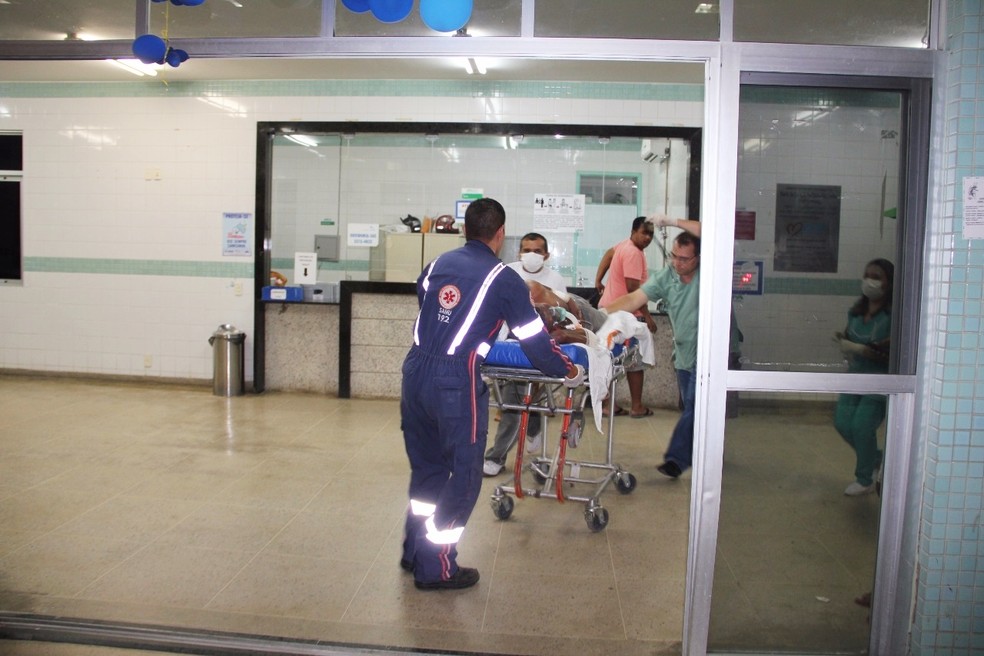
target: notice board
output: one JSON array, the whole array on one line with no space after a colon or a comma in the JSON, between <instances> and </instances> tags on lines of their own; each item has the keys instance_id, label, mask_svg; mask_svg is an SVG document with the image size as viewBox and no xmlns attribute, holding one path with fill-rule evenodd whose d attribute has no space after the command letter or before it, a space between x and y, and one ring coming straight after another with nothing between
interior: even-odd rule
<instances>
[{"instance_id":1,"label":"notice board","mask_svg":"<svg viewBox=\"0 0 984 656\"><path fill-rule=\"evenodd\" d=\"M778 184L776 198L775 249L773 267L775 271L798 272L837 272L839 235L841 186Z\"/></svg>"}]
</instances>

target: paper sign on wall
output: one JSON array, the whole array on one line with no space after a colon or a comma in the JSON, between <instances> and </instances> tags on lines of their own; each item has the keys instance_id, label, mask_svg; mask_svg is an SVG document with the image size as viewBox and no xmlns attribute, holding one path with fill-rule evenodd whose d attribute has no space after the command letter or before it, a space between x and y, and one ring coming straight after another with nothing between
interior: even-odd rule
<instances>
[{"instance_id":1,"label":"paper sign on wall","mask_svg":"<svg viewBox=\"0 0 984 656\"><path fill-rule=\"evenodd\" d=\"M349 223L347 229L347 242L348 246L354 246L371 247L378 246L379 242L379 224Z\"/></svg>"},{"instance_id":2,"label":"paper sign on wall","mask_svg":"<svg viewBox=\"0 0 984 656\"><path fill-rule=\"evenodd\" d=\"M253 252L252 245L252 213L246 212L224 212L222 221L223 237L222 256L252 256Z\"/></svg>"},{"instance_id":3,"label":"paper sign on wall","mask_svg":"<svg viewBox=\"0 0 984 656\"><path fill-rule=\"evenodd\" d=\"M984 238L984 177L976 176L965 176L963 180L963 197L964 201L963 216L963 235L965 239L977 239Z\"/></svg>"},{"instance_id":4,"label":"paper sign on wall","mask_svg":"<svg viewBox=\"0 0 984 656\"><path fill-rule=\"evenodd\" d=\"M295 284L316 284L318 271L317 266L317 253L299 252L295 252L294 279Z\"/></svg>"},{"instance_id":5,"label":"paper sign on wall","mask_svg":"<svg viewBox=\"0 0 984 656\"><path fill-rule=\"evenodd\" d=\"M537 230L576 231L584 229L585 203L585 194L549 194L539 193L534 195L533 212L533 227Z\"/></svg>"}]
</instances>

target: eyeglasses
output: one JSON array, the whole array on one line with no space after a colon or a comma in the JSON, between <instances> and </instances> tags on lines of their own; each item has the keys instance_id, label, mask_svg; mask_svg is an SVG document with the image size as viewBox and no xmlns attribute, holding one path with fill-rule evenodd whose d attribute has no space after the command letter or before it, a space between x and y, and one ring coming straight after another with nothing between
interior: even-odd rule
<instances>
[{"instance_id":1,"label":"eyeglasses","mask_svg":"<svg viewBox=\"0 0 984 656\"><path fill-rule=\"evenodd\" d=\"M683 257L672 252L668 255L670 259L684 264L692 260L698 256Z\"/></svg>"}]
</instances>

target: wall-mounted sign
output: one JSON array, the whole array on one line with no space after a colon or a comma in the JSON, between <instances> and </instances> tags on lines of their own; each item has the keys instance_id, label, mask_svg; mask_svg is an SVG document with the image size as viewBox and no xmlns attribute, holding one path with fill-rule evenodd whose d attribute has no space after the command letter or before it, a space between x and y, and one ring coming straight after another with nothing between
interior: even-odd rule
<instances>
[{"instance_id":1,"label":"wall-mounted sign","mask_svg":"<svg viewBox=\"0 0 984 656\"><path fill-rule=\"evenodd\" d=\"M222 256L253 256L252 239L252 213L246 212L224 212L222 221L223 237Z\"/></svg>"},{"instance_id":2,"label":"wall-mounted sign","mask_svg":"<svg viewBox=\"0 0 984 656\"><path fill-rule=\"evenodd\" d=\"M764 265L763 261L735 261L733 265L733 275L732 294L755 295L762 295L764 287L763 273Z\"/></svg>"},{"instance_id":3,"label":"wall-mounted sign","mask_svg":"<svg viewBox=\"0 0 984 656\"><path fill-rule=\"evenodd\" d=\"M295 284L316 284L318 272L317 257L317 253L305 252L295 252L294 281Z\"/></svg>"},{"instance_id":4,"label":"wall-mounted sign","mask_svg":"<svg viewBox=\"0 0 984 656\"><path fill-rule=\"evenodd\" d=\"M464 199L456 201L456 205L455 218L462 221L465 217L465 213L468 207L472 201L472 199Z\"/></svg>"},{"instance_id":5,"label":"wall-mounted sign","mask_svg":"<svg viewBox=\"0 0 984 656\"><path fill-rule=\"evenodd\" d=\"M347 242L348 246L376 247L379 243L379 224L350 223L347 227Z\"/></svg>"},{"instance_id":6,"label":"wall-mounted sign","mask_svg":"<svg viewBox=\"0 0 984 656\"><path fill-rule=\"evenodd\" d=\"M965 176L963 180L963 197L964 201L963 214L963 235L965 239L977 239L984 238L984 177L974 176Z\"/></svg>"},{"instance_id":7,"label":"wall-mounted sign","mask_svg":"<svg viewBox=\"0 0 984 656\"><path fill-rule=\"evenodd\" d=\"M755 240L756 216L756 211L740 210L736 210L735 215L735 240Z\"/></svg>"},{"instance_id":8,"label":"wall-mounted sign","mask_svg":"<svg viewBox=\"0 0 984 656\"><path fill-rule=\"evenodd\" d=\"M533 212L533 226L535 230L578 231L584 229L585 204L585 194L546 194L540 193L534 195Z\"/></svg>"},{"instance_id":9,"label":"wall-mounted sign","mask_svg":"<svg viewBox=\"0 0 984 656\"><path fill-rule=\"evenodd\" d=\"M774 270L792 272L837 272L838 254L841 186L778 184L777 188L776 205Z\"/></svg>"}]
</instances>

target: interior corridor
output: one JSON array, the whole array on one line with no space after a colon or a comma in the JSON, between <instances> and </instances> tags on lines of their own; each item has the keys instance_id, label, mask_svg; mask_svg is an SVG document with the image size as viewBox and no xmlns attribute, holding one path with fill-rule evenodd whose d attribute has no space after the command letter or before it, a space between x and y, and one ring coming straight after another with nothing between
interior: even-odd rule
<instances>
[{"instance_id":1,"label":"interior corridor","mask_svg":"<svg viewBox=\"0 0 984 656\"><path fill-rule=\"evenodd\" d=\"M506 473L488 480L459 547L459 563L479 568L482 577L475 589L421 593L398 565L408 472L395 400L345 400L308 394L270 393L232 398L213 397L210 388L0 375L0 611L273 636L342 644L502 654L680 654L690 491L690 474L671 482L655 472L677 413L663 410L645 419L616 418L615 457L639 482L631 495L608 489L602 499L611 516L606 530L590 532L581 505L544 499L519 499L509 521L496 519L488 501L495 483L508 481ZM712 617L712 638L739 641L774 632L789 640L815 639L818 646L857 648L867 637L866 610L853 604L852 597L871 588L878 497L843 498L854 460L824 417L793 418L796 431L775 431L775 413L746 410L729 425L721 535L761 530L762 541L719 550L716 592L728 610ZM812 496L821 495L828 521L781 525L769 504L795 504L795 483L806 478ZM573 458L602 461L605 440L589 426ZM832 531L859 525L872 529L850 538L849 550ZM734 496L761 494L755 503L728 505L727 489L734 481ZM747 516L729 515L729 508L749 508ZM837 575L817 575L831 565Z\"/></svg>"}]
</instances>

